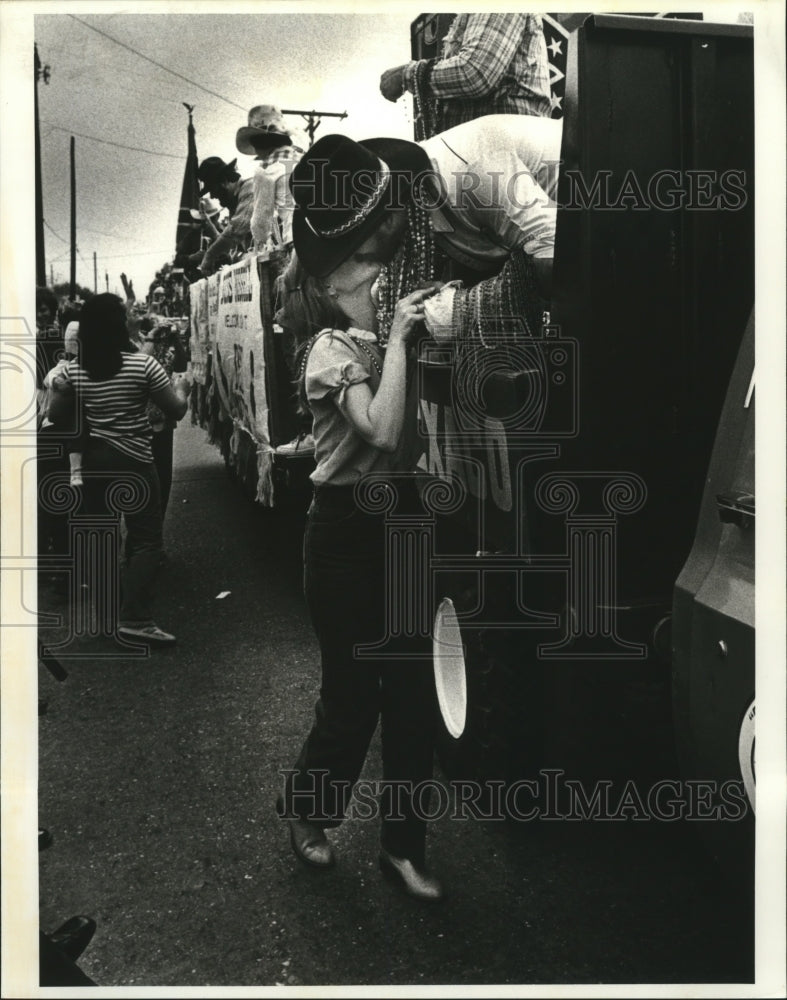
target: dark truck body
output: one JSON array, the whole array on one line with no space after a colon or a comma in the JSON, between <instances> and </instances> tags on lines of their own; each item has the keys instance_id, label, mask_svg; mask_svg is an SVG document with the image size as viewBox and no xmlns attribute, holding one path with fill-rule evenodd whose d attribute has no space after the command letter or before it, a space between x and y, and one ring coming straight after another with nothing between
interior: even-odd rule
<instances>
[{"instance_id":1,"label":"dark truck body","mask_svg":"<svg viewBox=\"0 0 787 1000\"><path fill-rule=\"evenodd\" d=\"M672 637L672 685L676 741L683 773L690 778L714 782L719 792L732 780L742 782L750 810L742 823L700 825L710 850L723 867L750 886L754 856L755 762L755 594L754 321L752 316L745 333L720 420L704 490L694 543L674 590Z\"/></svg>"},{"instance_id":2,"label":"dark truck body","mask_svg":"<svg viewBox=\"0 0 787 1000\"><path fill-rule=\"evenodd\" d=\"M675 584L692 546L721 409L754 300L753 43L751 26L598 14L587 18L569 39L551 313L540 338L515 337L504 347L456 354L427 347L421 363L421 418L427 446L423 466L433 476L461 480L466 496L443 530L433 571L437 629L455 642L458 623L466 664L436 644L436 673L447 732L440 741L449 769L514 776L514 746L530 732L534 711L511 678L538 663L587 660L590 672L618 663L664 668L671 655L670 620ZM694 762L715 778L716 746L693 744ZM696 654L696 637L685 631L677 672L688 677L687 659ZM703 698L695 684L686 726L700 724ZM737 735L744 696L736 690L730 724ZM752 649L742 655L746 692L753 683ZM494 680L509 661L508 681ZM734 561L721 570L735 575Z\"/></svg>"}]
</instances>

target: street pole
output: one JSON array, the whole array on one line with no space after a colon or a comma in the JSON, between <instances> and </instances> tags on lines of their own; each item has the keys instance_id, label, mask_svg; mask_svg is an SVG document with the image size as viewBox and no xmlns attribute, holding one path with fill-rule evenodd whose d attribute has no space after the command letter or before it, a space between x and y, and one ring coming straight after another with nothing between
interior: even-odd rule
<instances>
[{"instance_id":1,"label":"street pole","mask_svg":"<svg viewBox=\"0 0 787 1000\"><path fill-rule=\"evenodd\" d=\"M75 170L75 139L72 135L70 139L70 159L71 181L71 248L70 286L69 299L74 302L76 296L76 193Z\"/></svg>"},{"instance_id":2,"label":"street pole","mask_svg":"<svg viewBox=\"0 0 787 1000\"><path fill-rule=\"evenodd\" d=\"M347 117L347 112L340 113L326 112L313 110L309 111L286 109L282 109L282 114L287 115L299 115L306 120L306 129L309 135L310 145L312 145L314 140L314 134L321 123L321 118L326 117L332 117L342 120Z\"/></svg>"},{"instance_id":3,"label":"street pole","mask_svg":"<svg viewBox=\"0 0 787 1000\"><path fill-rule=\"evenodd\" d=\"M45 84L49 83L50 65L42 66L36 46L34 44L34 59L35 81L34 101L35 123L35 228L36 250L36 284L42 287L46 285L43 203L41 165L41 151L39 117L38 90L39 79L43 79Z\"/></svg>"},{"instance_id":4,"label":"street pole","mask_svg":"<svg viewBox=\"0 0 787 1000\"><path fill-rule=\"evenodd\" d=\"M50 263L50 287L54 288L54 276L53 265L54 264Z\"/></svg>"},{"instance_id":5,"label":"street pole","mask_svg":"<svg viewBox=\"0 0 787 1000\"><path fill-rule=\"evenodd\" d=\"M105 285L107 293L109 291L108 276L108 272L105 272Z\"/></svg>"},{"instance_id":6,"label":"street pole","mask_svg":"<svg viewBox=\"0 0 787 1000\"><path fill-rule=\"evenodd\" d=\"M95 251L93 253L94 275L94 293L97 293L97 255Z\"/></svg>"}]
</instances>

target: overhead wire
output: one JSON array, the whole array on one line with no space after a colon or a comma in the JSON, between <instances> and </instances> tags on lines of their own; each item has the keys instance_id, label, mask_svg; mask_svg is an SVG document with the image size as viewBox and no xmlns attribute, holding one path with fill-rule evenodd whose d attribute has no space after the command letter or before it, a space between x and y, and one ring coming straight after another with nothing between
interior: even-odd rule
<instances>
[{"instance_id":1,"label":"overhead wire","mask_svg":"<svg viewBox=\"0 0 787 1000\"><path fill-rule=\"evenodd\" d=\"M115 85L117 90L122 90L123 94L135 94L148 100L151 100L174 104L182 106L182 99L164 96L150 92L127 86L125 83L118 83L113 79L101 79L100 86L102 90ZM95 82L82 84L81 81L68 80L68 84L70 88L87 90L94 94L96 87Z\"/></svg>"},{"instance_id":2,"label":"overhead wire","mask_svg":"<svg viewBox=\"0 0 787 1000\"><path fill-rule=\"evenodd\" d=\"M90 266L86 260L84 258L81 253L78 246L76 248L77 254L84 265L89 268Z\"/></svg>"},{"instance_id":3,"label":"overhead wire","mask_svg":"<svg viewBox=\"0 0 787 1000\"><path fill-rule=\"evenodd\" d=\"M149 256L161 254L167 254L171 257L174 256L174 252L171 248L168 249L120 254L108 255L102 255L101 260L117 259L136 256Z\"/></svg>"},{"instance_id":4,"label":"overhead wire","mask_svg":"<svg viewBox=\"0 0 787 1000\"><path fill-rule=\"evenodd\" d=\"M147 154L169 158L173 158L183 161L184 158L182 154L167 153L128 145L78 132L72 129L63 127L42 119L41 123L60 131L92 141L109 145L128 150L141 152Z\"/></svg>"},{"instance_id":5,"label":"overhead wire","mask_svg":"<svg viewBox=\"0 0 787 1000\"><path fill-rule=\"evenodd\" d=\"M231 100L216 92L160 63L136 49L75 15L69 14L69 17L93 31L106 38L159 68L222 101L245 112L245 107Z\"/></svg>"},{"instance_id":6,"label":"overhead wire","mask_svg":"<svg viewBox=\"0 0 787 1000\"><path fill-rule=\"evenodd\" d=\"M125 233L109 233L102 231L96 230L86 226L80 226L80 231L103 236L109 238L127 240L131 242L142 242L139 238L130 237Z\"/></svg>"},{"instance_id":7,"label":"overhead wire","mask_svg":"<svg viewBox=\"0 0 787 1000\"><path fill-rule=\"evenodd\" d=\"M245 110L244 106L232 101L220 94L156 61L133 47L78 17L68 14L70 18L155 66L208 94L240 110ZM42 120L41 123L51 128L91 141L145 154L182 160L182 155L133 146L89 135ZM121 259L137 256L157 256L161 254L171 254L170 249L157 250L110 255L102 255L102 260ZM143 94L137 91L143 96L175 103L182 103L172 98L166 98L151 94ZM77 248L77 252L83 264L88 268L89 265ZM64 240L47 224L48 228L59 239ZM107 234L92 230L95 233L113 238L111 234ZM61 258L53 258L54 262ZM61 257L67 256L64 252Z\"/></svg>"},{"instance_id":8,"label":"overhead wire","mask_svg":"<svg viewBox=\"0 0 787 1000\"><path fill-rule=\"evenodd\" d=\"M57 233L45 219L43 221L44 225L48 228L53 235L64 243L69 245L69 241L65 239Z\"/></svg>"}]
</instances>

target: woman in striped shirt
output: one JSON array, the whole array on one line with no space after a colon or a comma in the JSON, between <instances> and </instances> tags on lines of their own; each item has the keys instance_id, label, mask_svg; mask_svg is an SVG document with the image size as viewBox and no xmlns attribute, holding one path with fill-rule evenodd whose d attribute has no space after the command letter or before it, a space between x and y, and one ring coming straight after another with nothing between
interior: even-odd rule
<instances>
[{"instance_id":1,"label":"woman in striped shirt","mask_svg":"<svg viewBox=\"0 0 787 1000\"><path fill-rule=\"evenodd\" d=\"M125 309L120 297L102 293L87 301L80 315L80 357L68 364L64 377L74 385L88 427L89 443L83 462L85 477L85 503L88 513L109 515L117 512L112 500L123 500L126 529L125 565L121 577L121 603L117 634L164 644L174 643L175 637L159 628L152 619L153 585L162 555L162 524L160 486L153 459L147 406L150 400L166 415L180 421L187 409L188 379L182 377L172 384L163 367L152 357L136 352L128 337Z\"/></svg>"}]
</instances>

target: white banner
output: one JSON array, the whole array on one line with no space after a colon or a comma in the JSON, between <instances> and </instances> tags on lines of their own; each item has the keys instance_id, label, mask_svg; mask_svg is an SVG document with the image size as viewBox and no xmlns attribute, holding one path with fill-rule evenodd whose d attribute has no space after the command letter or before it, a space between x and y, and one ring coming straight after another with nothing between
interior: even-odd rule
<instances>
[{"instance_id":1,"label":"white banner","mask_svg":"<svg viewBox=\"0 0 787 1000\"><path fill-rule=\"evenodd\" d=\"M239 433L249 435L256 446L258 474L257 500L265 504L272 504L272 448L270 442L269 411L266 387L266 361L264 353L264 338L260 309L260 287L256 258L250 256L222 270L210 278L208 284L208 304L213 362L213 376L222 406L235 425L235 442Z\"/></svg>"},{"instance_id":2,"label":"white banner","mask_svg":"<svg viewBox=\"0 0 787 1000\"><path fill-rule=\"evenodd\" d=\"M189 342L191 363L191 369L195 382L204 386L206 382L207 365L210 348L208 314L208 283L205 278L189 286L190 318L190 338Z\"/></svg>"}]
</instances>

